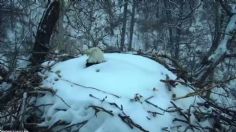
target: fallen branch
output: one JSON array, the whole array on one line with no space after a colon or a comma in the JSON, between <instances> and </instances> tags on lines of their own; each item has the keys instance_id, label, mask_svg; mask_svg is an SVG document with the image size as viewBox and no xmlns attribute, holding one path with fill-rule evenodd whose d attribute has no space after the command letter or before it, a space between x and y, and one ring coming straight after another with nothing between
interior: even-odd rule
<instances>
[{"instance_id":1,"label":"fallen branch","mask_svg":"<svg viewBox=\"0 0 236 132\"><path fill-rule=\"evenodd\" d=\"M152 96L148 98L143 101L150 105L164 112L174 112L172 111L171 111L164 109L153 103L148 100L152 98L155 96Z\"/></svg>"},{"instance_id":2,"label":"fallen branch","mask_svg":"<svg viewBox=\"0 0 236 132\"><path fill-rule=\"evenodd\" d=\"M69 125L59 130L58 130L58 132L64 131L66 129L72 128L72 127L77 126L79 128L76 131L79 131L84 125L87 124L88 120L83 121L78 123L74 123L74 124ZM78 126L79 126L79 127ZM74 131L75 131L75 130Z\"/></svg>"},{"instance_id":3,"label":"fallen branch","mask_svg":"<svg viewBox=\"0 0 236 132\"><path fill-rule=\"evenodd\" d=\"M112 116L114 116L113 111L109 110L107 110L104 108L99 106L91 105L87 107L92 108L95 110L95 114L97 117L97 113L101 111L102 111Z\"/></svg>"},{"instance_id":4,"label":"fallen branch","mask_svg":"<svg viewBox=\"0 0 236 132\"><path fill-rule=\"evenodd\" d=\"M80 87L83 88L92 89L103 93L111 95L117 98L119 98L121 97L112 93L107 92L94 87L86 86L73 82L66 79L61 78L59 77L60 80L67 82ZM51 71L48 72L54 73L57 74L55 72Z\"/></svg>"},{"instance_id":5,"label":"fallen branch","mask_svg":"<svg viewBox=\"0 0 236 132\"><path fill-rule=\"evenodd\" d=\"M120 114L118 114L118 115L123 122L125 123L132 129L135 127L142 131L143 132L148 132L150 131L146 130L139 125L134 122L130 117L125 115L123 116Z\"/></svg>"}]
</instances>

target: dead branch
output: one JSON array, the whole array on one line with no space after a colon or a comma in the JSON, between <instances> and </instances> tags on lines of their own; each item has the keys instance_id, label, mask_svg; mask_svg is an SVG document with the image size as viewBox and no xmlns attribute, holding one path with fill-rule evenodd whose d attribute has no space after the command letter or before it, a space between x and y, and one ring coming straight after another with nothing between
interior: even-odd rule
<instances>
[{"instance_id":1,"label":"dead branch","mask_svg":"<svg viewBox=\"0 0 236 132\"><path fill-rule=\"evenodd\" d=\"M94 87L86 86L76 83L70 81L65 79L59 78L62 80L66 82L70 83L74 85L79 86L83 88L92 89L106 94L111 95L117 98L119 98L121 97L112 93L107 92Z\"/></svg>"},{"instance_id":2,"label":"dead branch","mask_svg":"<svg viewBox=\"0 0 236 132\"><path fill-rule=\"evenodd\" d=\"M123 111L123 105L120 106L120 107L115 103L108 103L112 106L114 106L120 110Z\"/></svg>"},{"instance_id":3,"label":"dead branch","mask_svg":"<svg viewBox=\"0 0 236 132\"><path fill-rule=\"evenodd\" d=\"M182 110L182 109L178 107L175 103L171 101L171 103L181 116L183 116L188 123L190 123L190 117L185 114Z\"/></svg>"},{"instance_id":4,"label":"dead branch","mask_svg":"<svg viewBox=\"0 0 236 132\"><path fill-rule=\"evenodd\" d=\"M95 114L97 117L97 113L101 111L102 111L112 116L114 116L113 111L109 110L107 110L104 108L99 106L91 105L87 107L90 108L91 108L95 110Z\"/></svg>"},{"instance_id":5,"label":"dead branch","mask_svg":"<svg viewBox=\"0 0 236 132\"><path fill-rule=\"evenodd\" d=\"M176 87L177 84L175 80L171 80L167 74L166 75L166 80L159 80L164 83L165 83L166 86L169 91L173 90L172 89L172 87Z\"/></svg>"},{"instance_id":6,"label":"dead branch","mask_svg":"<svg viewBox=\"0 0 236 132\"><path fill-rule=\"evenodd\" d=\"M60 130L57 131L60 132L65 130L68 130L70 128L77 127L77 130L75 131L79 131L83 126L87 124L88 120L87 120L77 123L72 124L60 129Z\"/></svg>"},{"instance_id":7,"label":"dead branch","mask_svg":"<svg viewBox=\"0 0 236 132\"><path fill-rule=\"evenodd\" d=\"M179 114L181 114L179 115L185 119L174 118L173 122L177 121L185 123L188 125L185 129L186 132L189 128L190 129L193 131L194 131L194 129L200 130L202 129L198 126L192 124L191 121L191 108L194 106L190 106L188 110L186 112L182 112L184 111L173 102L171 100L171 103Z\"/></svg>"},{"instance_id":8,"label":"dead branch","mask_svg":"<svg viewBox=\"0 0 236 132\"><path fill-rule=\"evenodd\" d=\"M205 93L216 87L216 85L214 85L212 86L204 87L204 88L193 91L195 92L188 93L188 94L181 97L176 97L172 99L175 101L181 99L182 99L195 96L203 97L204 93Z\"/></svg>"},{"instance_id":9,"label":"dead branch","mask_svg":"<svg viewBox=\"0 0 236 132\"><path fill-rule=\"evenodd\" d=\"M118 114L118 115L123 122L125 123L132 129L135 127L143 132L148 132L150 131L146 130L139 125L134 122L130 117L125 115L123 116L120 114Z\"/></svg>"},{"instance_id":10,"label":"dead branch","mask_svg":"<svg viewBox=\"0 0 236 132\"><path fill-rule=\"evenodd\" d=\"M154 117L156 117L158 115L164 115L164 114L154 111L147 111L147 113L149 113Z\"/></svg>"},{"instance_id":11,"label":"dead branch","mask_svg":"<svg viewBox=\"0 0 236 132\"><path fill-rule=\"evenodd\" d=\"M104 102L107 98L107 96L106 96L102 99L98 99L100 98L93 96L95 95L89 94L89 96L98 100L102 102Z\"/></svg>"},{"instance_id":12,"label":"dead branch","mask_svg":"<svg viewBox=\"0 0 236 132\"><path fill-rule=\"evenodd\" d=\"M165 109L164 109L153 103L148 100L154 97L152 96L148 98L143 101L150 105L164 112L173 112L173 111Z\"/></svg>"},{"instance_id":13,"label":"dead branch","mask_svg":"<svg viewBox=\"0 0 236 132\"><path fill-rule=\"evenodd\" d=\"M40 87L36 87L35 86L34 91L30 91L31 92L33 93L35 90L35 92L39 92L40 91L44 92L48 92L52 94L53 95L57 94L56 93L56 91L52 88L45 87L39 86Z\"/></svg>"},{"instance_id":14,"label":"dead branch","mask_svg":"<svg viewBox=\"0 0 236 132\"><path fill-rule=\"evenodd\" d=\"M58 95L54 95L57 97L69 108L71 108L71 107L63 98Z\"/></svg>"}]
</instances>

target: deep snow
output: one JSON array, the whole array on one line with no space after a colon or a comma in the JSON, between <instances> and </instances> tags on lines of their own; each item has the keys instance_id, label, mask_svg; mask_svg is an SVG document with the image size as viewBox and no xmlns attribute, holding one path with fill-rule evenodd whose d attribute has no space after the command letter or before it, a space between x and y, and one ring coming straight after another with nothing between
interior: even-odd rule
<instances>
[{"instance_id":1,"label":"deep snow","mask_svg":"<svg viewBox=\"0 0 236 132\"><path fill-rule=\"evenodd\" d=\"M164 112L172 106L170 102L172 101L182 109L188 109L190 105L194 105L199 99L196 97L191 97L182 99L175 101L172 100L172 95L176 93L176 97L181 97L193 91L189 88L179 84L170 91L168 89L165 84L159 80L165 80L167 74L172 80L177 77L164 67L155 61L136 55L112 53L104 55L106 62L85 68L85 63L88 56L83 56L63 62L57 64L45 75L44 86L52 88L56 91L56 97L49 94L43 97L38 100L38 105L43 104L52 104L45 107L43 117L45 120L41 125L50 127L58 121L63 120L71 125L87 121L87 123L79 130L82 132L109 132L113 131L118 132L126 132L141 131L141 129L133 125L132 129L128 124L123 122L119 116L129 116L135 124L137 124L145 130L152 132L156 132L163 131L165 127L168 130L173 131L177 129L178 124L172 120L180 115L176 113ZM96 109L100 109L100 112L96 113ZM178 129L184 129L184 124L183 127ZM45 67L48 63L44 63ZM110 111L106 113L104 110ZM193 116L193 122L195 119Z\"/></svg>"}]
</instances>

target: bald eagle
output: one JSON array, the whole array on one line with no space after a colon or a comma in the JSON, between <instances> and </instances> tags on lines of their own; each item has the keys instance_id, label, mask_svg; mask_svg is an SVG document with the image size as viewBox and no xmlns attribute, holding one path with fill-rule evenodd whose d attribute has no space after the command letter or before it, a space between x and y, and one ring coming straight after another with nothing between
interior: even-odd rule
<instances>
[{"instance_id":1,"label":"bald eagle","mask_svg":"<svg viewBox=\"0 0 236 132\"><path fill-rule=\"evenodd\" d=\"M84 52L88 57L86 64L86 67L88 67L92 65L97 64L104 62L105 62L104 55L102 54L104 54L102 50L97 47L93 47L93 48L88 49Z\"/></svg>"}]
</instances>

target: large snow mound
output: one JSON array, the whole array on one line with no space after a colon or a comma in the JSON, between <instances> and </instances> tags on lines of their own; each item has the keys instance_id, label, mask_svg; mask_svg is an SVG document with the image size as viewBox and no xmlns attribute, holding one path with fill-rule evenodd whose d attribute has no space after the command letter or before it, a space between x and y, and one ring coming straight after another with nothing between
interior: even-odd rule
<instances>
[{"instance_id":1,"label":"large snow mound","mask_svg":"<svg viewBox=\"0 0 236 132\"><path fill-rule=\"evenodd\" d=\"M187 109L196 103L198 99L191 97L175 101L172 100L172 96L181 97L193 91L189 88L179 84L169 92L166 84L159 80L165 80L167 75L171 79L175 79L177 77L164 67L158 63L147 58L136 55L112 53L110 54L104 54L106 62L88 67L85 67L87 56L83 56L56 64L51 70L47 72L43 85L52 88L56 91L56 95L51 95L49 94L39 99L37 104L50 104L45 106L43 117L46 120L40 125L51 127L60 121L64 121L67 125L67 127L72 126L71 129L76 131L78 130L82 132L128 132L145 131L156 132L166 130L182 129L180 125L173 121L174 118L180 116L176 113L167 111L172 108L171 100L182 109Z\"/></svg>"}]
</instances>

